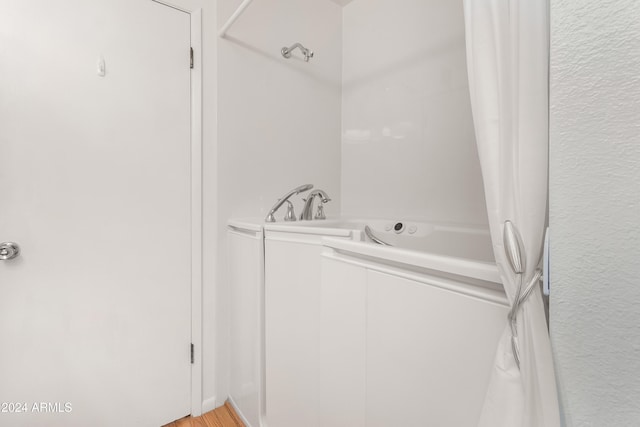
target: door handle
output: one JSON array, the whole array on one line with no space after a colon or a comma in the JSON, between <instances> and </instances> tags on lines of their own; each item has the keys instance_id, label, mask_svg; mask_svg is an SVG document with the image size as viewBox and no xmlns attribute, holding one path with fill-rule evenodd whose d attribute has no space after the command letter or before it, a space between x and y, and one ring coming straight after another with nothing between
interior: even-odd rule
<instances>
[{"instance_id":1,"label":"door handle","mask_svg":"<svg viewBox=\"0 0 640 427\"><path fill-rule=\"evenodd\" d=\"M16 258L20 253L20 248L18 244L11 242L4 242L0 244L0 260L10 260Z\"/></svg>"}]
</instances>

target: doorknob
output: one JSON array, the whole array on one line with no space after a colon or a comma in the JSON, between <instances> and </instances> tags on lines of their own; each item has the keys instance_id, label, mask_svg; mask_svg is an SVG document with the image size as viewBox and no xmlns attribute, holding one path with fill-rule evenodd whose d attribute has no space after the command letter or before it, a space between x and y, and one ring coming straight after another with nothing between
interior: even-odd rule
<instances>
[{"instance_id":1,"label":"doorknob","mask_svg":"<svg viewBox=\"0 0 640 427\"><path fill-rule=\"evenodd\" d=\"M4 242L0 244L0 260L10 260L16 258L20 253L20 249L18 244L11 242Z\"/></svg>"}]
</instances>

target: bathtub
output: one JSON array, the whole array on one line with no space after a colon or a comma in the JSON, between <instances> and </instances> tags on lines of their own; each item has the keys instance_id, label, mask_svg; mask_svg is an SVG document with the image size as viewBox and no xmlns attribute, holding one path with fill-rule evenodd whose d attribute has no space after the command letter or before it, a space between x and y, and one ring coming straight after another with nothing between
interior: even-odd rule
<instances>
[{"instance_id":1,"label":"bathtub","mask_svg":"<svg viewBox=\"0 0 640 427\"><path fill-rule=\"evenodd\" d=\"M368 425L474 425L484 397L496 344L505 325L508 305L494 260L488 231L481 228L423 222L351 218L330 218L325 220L267 223L260 221L229 221L231 287L232 291L232 311L237 314L231 329L236 342L230 399L248 426L272 426L281 427L335 425L363 426ZM369 227L373 235L393 246L379 245L368 238L364 228ZM398 424L395 411L385 412L388 408L401 408L404 419ZM460 404L468 410L459 411Z\"/></svg>"}]
</instances>

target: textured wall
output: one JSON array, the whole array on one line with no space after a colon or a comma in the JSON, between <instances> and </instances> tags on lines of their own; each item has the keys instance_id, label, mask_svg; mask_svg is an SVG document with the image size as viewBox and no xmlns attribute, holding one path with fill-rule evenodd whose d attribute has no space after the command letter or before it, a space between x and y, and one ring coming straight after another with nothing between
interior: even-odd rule
<instances>
[{"instance_id":1,"label":"textured wall","mask_svg":"<svg viewBox=\"0 0 640 427\"><path fill-rule=\"evenodd\" d=\"M487 224L485 200L472 120L466 65L462 1L440 0L355 0L343 9L342 176L342 214L358 216L396 218L410 218L480 224Z\"/></svg>"},{"instance_id":2,"label":"textured wall","mask_svg":"<svg viewBox=\"0 0 640 427\"><path fill-rule=\"evenodd\" d=\"M551 107L550 178L551 272L551 329L562 405L567 426L637 426L640 422L640 240L640 3L636 0L593 0L569 1L551 0Z\"/></svg>"}]
</instances>

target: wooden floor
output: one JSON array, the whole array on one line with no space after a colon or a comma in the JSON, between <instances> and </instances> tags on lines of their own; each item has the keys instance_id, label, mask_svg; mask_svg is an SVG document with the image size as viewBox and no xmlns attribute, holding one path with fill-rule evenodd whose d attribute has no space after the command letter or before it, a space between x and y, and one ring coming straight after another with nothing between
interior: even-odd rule
<instances>
[{"instance_id":1,"label":"wooden floor","mask_svg":"<svg viewBox=\"0 0 640 427\"><path fill-rule=\"evenodd\" d=\"M245 427L239 417L228 402L225 405L210 412L206 413L199 417L186 417L168 424L162 427Z\"/></svg>"}]
</instances>

